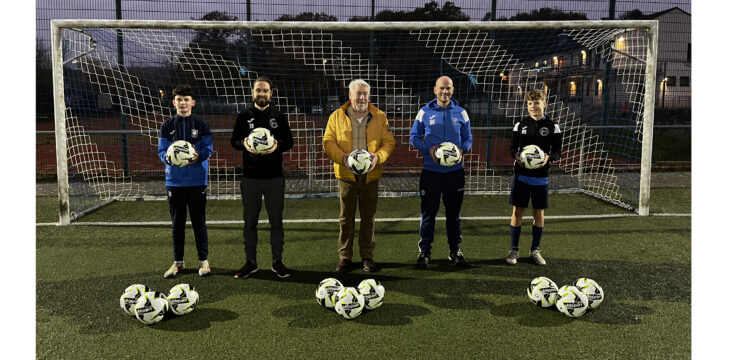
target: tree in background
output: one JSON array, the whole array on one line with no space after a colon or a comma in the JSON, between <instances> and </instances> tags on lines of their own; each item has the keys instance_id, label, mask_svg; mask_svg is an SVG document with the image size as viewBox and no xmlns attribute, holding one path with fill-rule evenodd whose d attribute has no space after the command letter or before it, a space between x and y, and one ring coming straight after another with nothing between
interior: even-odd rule
<instances>
[{"instance_id":1,"label":"tree in background","mask_svg":"<svg viewBox=\"0 0 730 360\"><path fill-rule=\"evenodd\" d=\"M575 12L566 12L558 8L551 8L545 7L538 10L533 10L529 13L523 12L518 13L510 18L509 20L516 21L524 21L547 20L589 20L585 13Z\"/></svg>"},{"instance_id":2,"label":"tree in background","mask_svg":"<svg viewBox=\"0 0 730 360\"><path fill-rule=\"evenodd\" d=\"M641 10L637 9L633 9L633 10L623 13L620 17L621 20L642 19L645 15Z\"/></svg>"},{"instance_id":3,"label":"tree in background","mask_svg":"<svg viewBox=\"0 0 730 360\"><path fill-rule=\"evenodd\" d=\"M445 2L442 8L438 3L432 0L421 7L416 8L411 11L401 11L385 10L378 12L375 16L375 21L469 21L469 16L462 12L460 7L456 6L453 2L449 1ZM366 16L356 16L350 18L350 21L370 21L370 17Z\"/></svg>"},{"instance_id":4,"label":"tree in background","mask_svg":"<svg viewBox=\"0 0 730 360\"><path fill-rule=\"evenodd\" d=\"M328 14L323 12L320 13L304 12L294 16L288 14L282 15L275 20L279 21L338 21L337 17Z\"/></svg>"},{"instance_id":5,"label":"tree in background","mask_svg":"<svg viewBox=\"0 0 730 360\"><path fill-rule=\"evenodd\" d=\"M215 30L195 30L195 36L190 43L198 44L198 46L212 49L224 49L234 43L243 43L246 37L245 32L241 31ZM238 17L230 15L227 12L213 11L204 15L198 20L207 21L237 21Z\"/></svg>"}]
</instances>

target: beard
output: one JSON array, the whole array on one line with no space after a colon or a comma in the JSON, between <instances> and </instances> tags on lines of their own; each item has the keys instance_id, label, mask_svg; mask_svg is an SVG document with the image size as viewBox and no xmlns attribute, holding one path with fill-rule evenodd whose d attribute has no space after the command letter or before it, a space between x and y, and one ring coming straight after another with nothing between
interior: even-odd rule
<instances>
[{"instance_id":1,"label":"beard","mask_svg":"<svg viewBox=\"0 0 730 360\"><path fill-rule=\"evenodd\" d=\"M359 112L366 112L368 109L368 103L361 104L355 103L353 104L354 110L355 110Z\"/></svg>"},{"instance_id":2,"label":"beard","mask_svg":"<svg viewBox=\"0 0 730 360\"><path fill-rule=\"evenodd\" d=\"M262 97L258 97L256 98L255 99L255 103L260 107L264 107L270 104L270 99L269 99Z\"/></svg>"}]
</instances>

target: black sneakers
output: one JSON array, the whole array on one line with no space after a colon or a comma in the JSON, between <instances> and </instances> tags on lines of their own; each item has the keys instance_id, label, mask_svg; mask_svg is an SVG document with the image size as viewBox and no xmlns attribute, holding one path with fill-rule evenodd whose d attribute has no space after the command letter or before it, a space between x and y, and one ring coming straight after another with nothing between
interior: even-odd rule
<instances>
[{"instance_id":1,"label":"black sneakers","mask_svg":"<svg viewBox=\"0 0 730 360\"><path fill-rule=\"evenodd\" d=\"M272 263L272 265L271 270L280 278L284 278L289 277L292 273L282 262L281 260L277 260Z\"/></svg>"},{"instance_id":2,"label":"black sneakers","mask_svg":"<svg viewBox=\"0 0 730 360\"><path fill-rule=\"evenodd\" d=\"M416 263L418 268L425 269L427 269L431 261L431 256L424 253L419 253Z\"/></svg>"},{"instance_id":3,"label":"black sneakers","mask_svg":"<svg viewBox=\"0 0 730 360\"><path fill-rule=\"evenodd\" d=\"M449 259L451 262L453 264L460 267L467 267L470 265L469 264L465 259L461 251L460 250L455 253L450 253L449 255Z\"/></svg>"},{"instance_id":4,"label":"black sneakers","mask_svg":"<svg viewBox=\"0 0 730 360\"><path fill-rule=\"evenodd\" d=\"M247 261L245 265L234 274L235 279L236 278L246 278L257 271L258 271L258 267L257 264L249 261Z\"/></svg>"}]
</instances>

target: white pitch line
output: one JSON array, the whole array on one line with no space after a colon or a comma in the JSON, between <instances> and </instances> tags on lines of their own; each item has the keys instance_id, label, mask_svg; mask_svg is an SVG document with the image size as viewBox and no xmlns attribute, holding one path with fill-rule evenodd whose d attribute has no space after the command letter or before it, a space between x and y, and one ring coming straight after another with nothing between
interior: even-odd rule
<instances>
[{"instance_id":1,"label":"white pitch line","mask_svg":"<svg viewBox=\"0 0 730 360\"><path fill-rule=\"evenodd\" d=\"M158 226L171 225L170 221L152 221L150 222L74 222L70 225L79 226ZM602 214L598 215L561 215L545 216L546 219L596 219L613 218L640 217L636 214ZM340 219L284 219L283 223L338 223ZM461 217L461 220L475 221L494 220L510 220L511 216L476 216L474 217ZM376 218L374 222L397 222L420 221L420 217L410 217L406 218ZM211 225L243 224L244 220L212 220L205 223ZM691 217L691 214L660 213L656 213L649 216L676 217ZM58 223L37 223L36 227L47 226L59 226ZM437 217L436 221L444 221L446 217ZM262 219L258 223L268 223L268 219ZM524 216L523 219L532 219L532 216ZM354 221L359 222L360 218ZM186 224L190 225L189 220Z\"/></svg>"}]
</instances>

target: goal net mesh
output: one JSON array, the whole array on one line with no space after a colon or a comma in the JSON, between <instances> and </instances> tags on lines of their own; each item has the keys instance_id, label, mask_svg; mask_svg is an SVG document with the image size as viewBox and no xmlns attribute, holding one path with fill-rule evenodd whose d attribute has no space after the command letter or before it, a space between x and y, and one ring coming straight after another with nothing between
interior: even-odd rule
<instances>
[{"instance_id":1,"label":"goal net mesh","mask_svg":"<svg viewBox=\"0 0 730 360\"><path fill-rule=\"evenodd\" d=\"M329 196L338 192L331 162L322 149L322 138L329 114L348 100L348 82L359 77L371 84L371 102L386 113L397 146L385 165L380 187L382 196L417 195L422 156L409 143L409 134L419 108L434 98L434 81L443 74L454 80L454 99L469 112L474 146L465 156L466 192L474 194L508 194L512 182L513 162L508 152L513 125L527 114L523 93L532 89L544 89L548 96L546 114L558 123L563 133L563 157L551 168L550 191L581 192L632 210L638 206L648 32L642 29L425 30L395 31L236 30L140 29L122 28L64 28L62 37L69 194L72 217L111 200L164 198L164 166L157 156L158 131L162 122L173 115L172 88L189 83L196 91L194 113L208 120L213 133L214 152L209 161L209 198L222 199L240 198L241 154L229 145L237 113L252 105L251 87L259 75L273 80L272 103L287 115L295 139L294 147L283 155L287 197Z\"/></svg>"}]
</instances>

